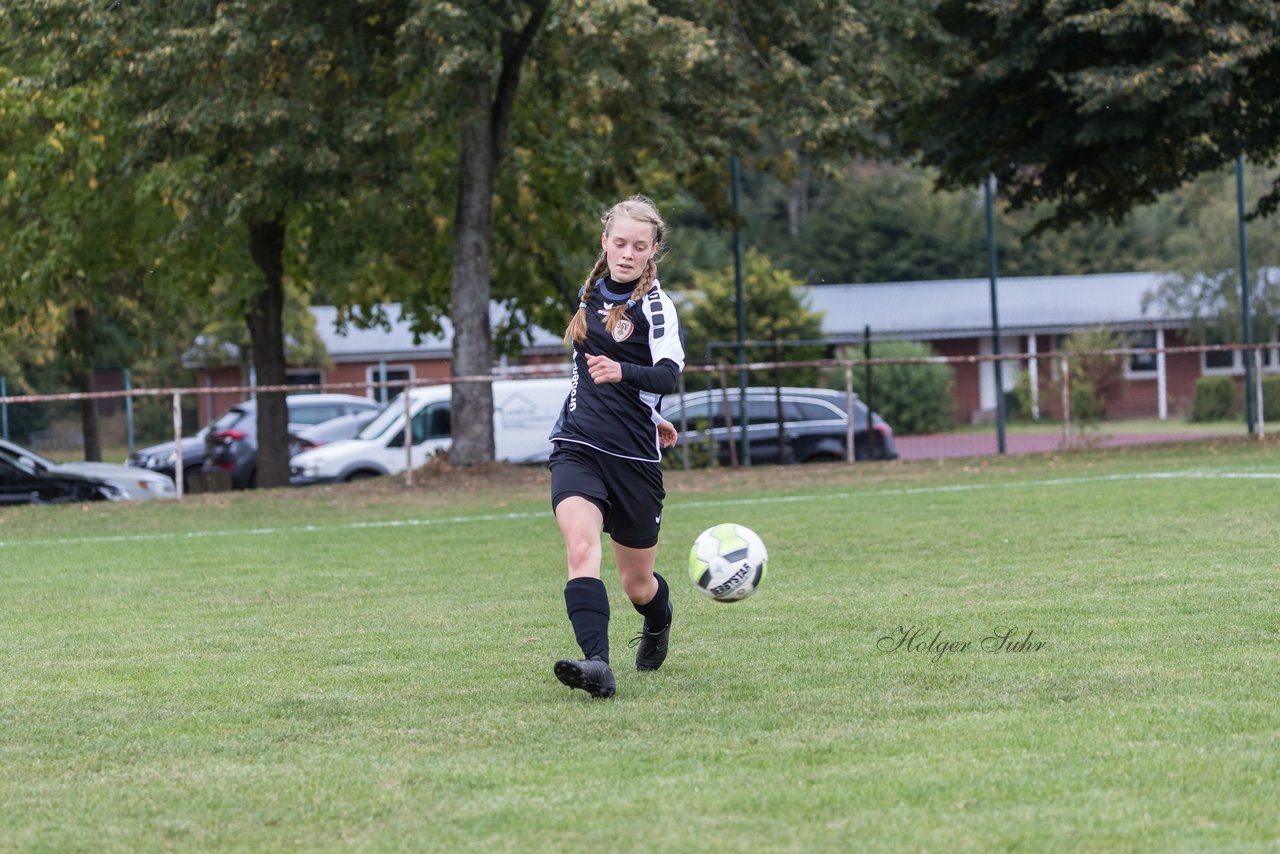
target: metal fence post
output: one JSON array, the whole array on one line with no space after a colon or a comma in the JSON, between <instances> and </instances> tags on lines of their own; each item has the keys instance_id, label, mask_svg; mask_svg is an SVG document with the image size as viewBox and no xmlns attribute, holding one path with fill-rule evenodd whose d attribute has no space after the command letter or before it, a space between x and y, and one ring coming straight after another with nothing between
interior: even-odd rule
<instances>
[{"instance_id":1,"label":"metal fence post","mask_svg":"<svg viewBox=\"0 0 1280 854\"><path fill-rule=\"evenodd\" d=\"M131 393L124 397L126 420L127 448L131 457L135 449L134 426L133 397ZM132 390L131 377L131 372L130 368L123 368L123 383L124 389L127 393Z\"/></svg>"},{"instance_id":2,"label":"metal fence post","mask_svg":"<svg viewBox=\"0 0 1280 854\"><path fill-rule=\"evenodd\" d=\"M1070 377L1069 358L1065 354L1061 357L1062 375L1062 388L1061 397L1063 416L1063 445L1069 444L1071 438L1070 421L1070 403L1069 399Z\"/></svg>"},{"instance_id":3,"label":"metal fence post","mask_svg":"<svg viewBox=\"0 0 1280 854\"><path fill-rule=\"evenodd\" d=\"M7 441L9 440L8 404L4 403L0 405L0 436ZM7 397L6 377L0 376L0 398Z\"/></svg>"},{"instance_id":4,"label":"metal fence post","mask_svg":"<svg viewBox=\"0 0 1280 854\"><path fill-rule=\"evenodd\" d=\"M738 448L734 435L734 429L733 418L729 401L727 381L727 368L725 363L723 359L719 363L719 374L723 411L729 448L730 468L737 468L739 464Z\"/></svg>"},{"instance_id":5,"label":"metal fence post","mask_svg":"<svg viewBox=\"0 0 1280 854\"><path fill-rule=\"evenodd\" d=\"M1252 354L1254 362L1254 377L1256 392L1254 397L1257 438L1262 440L1265 436L1263 409L1262 354L1261 349L1255 349Z\"/></svg>"},{"instance_id":6,"label":"metal fence post","mask_svg":"<svg viewBox=\"0 0 1280 854\"><path fill-rule=\"evenodd\" d=\"M175 470L174 474L177 496L180 501L183 497L185 489L184 482L184 464L181 441L182 423L180 393L174 392L172 400L172 405L175 451Z\"/></svg>"},{"instance_id":7,"label":"metal fence post","mask_svg":"<svg viewBox=\"0 0 1280 854\"><path fill-rule=\"evenodd\" d=\"M683 370L678 376L678 391L681 409L679 430L681 435L685 440L680 443L680 454L683 471L688 471L690 467L687 432L687 418L685 414L685 398L686 388Z\"/></svg>"},{"instance_id":8,"label":"metal fence post","mask_svg":"<svg viewBox=\"0 0 1280 854\"><path fill-rule=\"evenodd\" d=\"M405 420L404 431L404 438L406 462L405 473L405 485L410 488L413 484L412 465L412 425L410 396L411 384L405 386L404 395L404 416Z\"/></svg>"},{"instance_id":9,"label":"metal fence post","mask_svg":"<svg viewBox=\"0 0 1280 854\"><path fill-rule=\"evenodd\" d=\"M865 403L868 409L868 419L866 445L866 458L868 462L873 461L875 452L875 433L873 427L874 414L873 407L873 369L870 361L872 357L872 350L869 325L864 326L864 349L866 384L866 398ZM850 416L851 420L853 416L852 410Z\"/></svg>"},{"instance_id":10,"label":"metal fence post","mask_svg":"<svg viewBox=\"0 0 1280 854\"><path fill-rule=\"evenodd\" d=\"M845 368L845 382L847 421L846 434L846 461L852 464L855 460L855 408L853 386L853 365L846 361ZM871 425L869 421L869 430Z\"/></svg>"}]
</instances>

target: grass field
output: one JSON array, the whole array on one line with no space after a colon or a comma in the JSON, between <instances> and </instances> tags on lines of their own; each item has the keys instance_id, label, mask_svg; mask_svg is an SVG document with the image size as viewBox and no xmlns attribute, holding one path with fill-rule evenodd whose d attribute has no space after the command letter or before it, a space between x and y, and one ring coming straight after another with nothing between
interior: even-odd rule
<instances>
[{"instance_id":1,"label":"grass field","mask_svg":"<svg viewBox=\"0 0 1280 854\"><path fill-rule=\"evenodd\" d=\"M636 851L1275 850L1280 844L1280 444L1228 440L1207 444L1016 458L670 474L659 567L671 581L676 612L671 658L659 673L635 674L626 643L640 623L609 576L617 698L599 702L557 684L551 662L575 651L562 600L563 554L547 505L545 474L496 468L480 477L439 471L407 491L397 480L302 492L202 496L169 505L16 508L0 511L0 851L243 850ZM772 550L768 579L752 600L724 606L699 597L682 569L687 546L705 526L735 520L759 530Z\"/></svg>"}]
</instances>

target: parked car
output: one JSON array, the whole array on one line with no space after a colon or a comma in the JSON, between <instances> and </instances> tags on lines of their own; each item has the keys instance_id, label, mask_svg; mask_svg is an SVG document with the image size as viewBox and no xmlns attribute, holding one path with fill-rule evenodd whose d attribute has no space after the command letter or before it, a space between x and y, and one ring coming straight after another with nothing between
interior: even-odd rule
<instances>
[{"instance_id":1,"label":"parked car","mask_svg":"<svg viewBox=\"0 0 1280 854\"><path fill-rule=\"evenodd\" d=\"M748 387L747 392L747 416L752 464L837 461L846 459L848 423L846 394L842 391L812 388ZM680 429L683 418L686 432L681 441L694 443L702 439L714 442L720 464L730 463L727 423L732 423L733 437L741 460L740 388L687 393L684 397L669 395L663 398L662 414ZM875 432L874 459L896 459L898 455L891 427L877 413L870 420ZM865 460L868 456L868 410L865 404L854 396L854 459ZM780 396L782 409L782 457L779 453L778 400ZM725 416L725 398L728 402L729 420ZM678 445L666 453L680 453Z\"/></svg>"},{"instance_id":2,"label":"parked car","mask_svg":"<svg viewBox=\"0 0 1280 854\"><path fill-rule=\"evenodd\" d=\"M126 465L152 471L176 479L176 444L171 441L150 446L136 451L128 459ZM186 483L191 483L191 475L201 470L205 455L205 438L210 428L206 426L194 435L182 438L181 445L184 478Z\"/></svg>"},{"instance_id":3,"label":"parked car","mask_svg":"<svg viewBox=\"0 0 1280 854\"><path fill-rule=\"evenodd\" d=\"M40 471L66 473L90 477L110 483L122 490L126 500L147 500L159 498L175 498L177 493L173 479L161 474L124 465L100 462L79 462L59 463L11 442L0 440L0 448L8 457L18 460L24 468L36 472Z\"/></svg>"},{"instance_id":4,"label":"parked car","mask_svg":"<svg viewBox=\"0 0 1280 854\"><path fill-rule=\"evenodd\" d=\"M291 482L296 485L339 482L402 473L406 466L404 410L404 394L398 396L352 440L339 441L297 454L291 461ZM570 388L568 377L494 381L493 386L495 459L516 463L546 462L552 449L549 438ZM413 389L410 397L412 466L419 467L438 451L447 450L451 443L451 386L441 385Z\"/></svg>"},{"instance_id":5,"label":"parked car","mask_svg":"<svg viewBox=\"0 0 1280 854\"><path fill-rule=\"evenodd\" d=\"M52 467L46 466L35 457L25 453L16 455L7 450L9 446L7 442L4 447L0 447L0 505L15 504L44 504L106 500L117 501L126 500L126 493L121 487L100 478L61 469L56 464Z\"/></svg>"},{"instance_id":6,"label":"parked car","mask_svg":"<svg viewBox=\"0 0 1280 854\"><path fill-rule=\"evenodd\" d=\"M210 426L205 438L204 471L230 471L232 487L240 490L256 486L258 424L256 398L237 404ZM295 394L286 397L290 433L307 425L319 424L332 419L362 411L377 410L382 406L370 398L344 394Z\"/></svg>"},{"instance_id":7,"label":"parked car","mask_svg":"<svg viewBox=\"0 0 1280 854\"><path fill-rule=\"evenodd\" d=\"M373 420L382 410L378 408L342 416L318 424L303 426L290 433L290 450L291 456L304 450L308 450L340 440L355 438L365 426Z\"/></svg>"}]
</instances>

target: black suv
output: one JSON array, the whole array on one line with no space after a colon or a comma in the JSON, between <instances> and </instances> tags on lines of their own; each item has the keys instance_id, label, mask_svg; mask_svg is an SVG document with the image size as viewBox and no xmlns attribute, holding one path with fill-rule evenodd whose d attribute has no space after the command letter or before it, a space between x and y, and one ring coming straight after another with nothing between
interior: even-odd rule
<instances>
[{"instance_id":1,"label":"black suv","mask_svg":"<svg viewBox=\"0 0 1280 854\"><path fill-rule=\"evenodd\" d=\"M831 389L782 387L747 387L747 420L752 464L842 461L846 459L848 425L846 393ZM704 440L714 441L720 464L730 463L727 423L731 422L739 461L742 457L740 389L701 391L663 397L662 416L688 432L681 440L692 445ZM854 395L854 457L858 460L869 459L869 444L874 446L874 459L886 460L898 458L892 428L876 413L869 418L875 434L873 442L869 442L867 406ZM782 411L781 430L778 417L779 403ZM678 444L669 454L680 454Z\"/></svg>"},{"instance_id":2,"label":"black suv","mask_svg":"<svg viewBox=\"0 0 1280 854\"><path fill-rule=\"evenodd\" d=\"M257 420L256 400L248 400L234 406L210 427L205 437L204 471L230 471L232 487L240 490L256 486ZM382 408L378 402L369 398L345 394L295 394L286 397L289 428L291 434L306 426L320 424L338 417Z\"/></svg>"}]
</instances>

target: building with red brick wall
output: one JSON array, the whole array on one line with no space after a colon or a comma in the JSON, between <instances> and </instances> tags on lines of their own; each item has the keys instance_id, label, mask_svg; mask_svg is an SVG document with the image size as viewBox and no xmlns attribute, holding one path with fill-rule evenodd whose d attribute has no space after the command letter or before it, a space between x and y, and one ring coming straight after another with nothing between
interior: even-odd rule
<instances>
[{"instance_id":1,"label":"building with red brick wall","mask_svg":"<svg viewBox=\"0 0 1280 854\"><path fill-rule=\"evenodd\" d=\"M1073 332L1102 328L1118 334L1124 347L1162 349L1197 345L1188 332L1190 317L1161 314L1148 300L1165 276L1157 272L997 279L996 296L1002 355L1021 354L1019 359L1001 361L1001 383L1006 394L1014 389L1024 374L1042 413L1055 417L1061 413L1060 386L1061 359L1045 355L1062 349L1064 339ZM833 345L862 345L869 329L873 354L877 341L906 340L928 343L939 355L951 357L989 356L995 353L990 279L951 280L847 285L815 285L804 288L810 308L824 313L824 334ZM1135 354L1125 357L1124 379L1105 396L1107 417L1179 417L1189 413L1198 377L1219 374L1234 376L1242 398L1244 369L1240 351L1192 353ZM996 371L991 360L953 364L954 413L960 424L994 419L996 407ZM1270 347L1262 351L1264 373L1280 371L1280 355L1273 335Z\"/></svg>"},{"instance_id":2,"label":"building with red brick wall","mask_svg":"<svg viewBox=\"0 0 1280 854\"><path fill-rule=\"evenodd\" d=\"M1124 273L1099 275L1001 278L996 285L1002 355L1020 354L1020 359L1002 361L1001 382L1005 394L1014 389L1024 373L1039 411L1050 418L1060 416L1060 359L1045 355L1061 350L1064 339L1073 332L1102 328L1118 333L1125 347L1163 349L1198 344L1187 334L1191 318L1163 315L1146 304L1164 276L1158 273ZM823 313L823 334L832 347L862 344L869 327L872 345L880 341L907 340L928 343L939 355L955 357L987 356L994 353L989 279L804 286L808 306ZM385 307L389 328L362 329L339 325L335 307L315 307L316 328L330 355L331 367L290 366L290 383L361 386L329 389L378 397L384 392L376 386L386 370L386 400L393 398L406 383L445 379L451 375L452 326L443 318L441 333L415 340L408 322L394 303ZM1190 410L1197 378L1207 375L1232 375L1242 390L1244 373L1240 352L1137 354L1127 357L1123 382L1105 396L1108 417L1181 417ZM960 424L994 419L996 408L996 372L992 361L953 363L954 414ZM252 377L238 365L208 369L199 366L199 384L209 390L199 397L199 418L202 425L245 396L218 388L252 385ZM536 327L520 356L502 359L497 368L568 364L560 334ZM1280 357L1275 341L1264 352L1263 372L1280 371ZM494 326L506 319L501 305L491 308Z\"/></svg>"}]
</instances>

